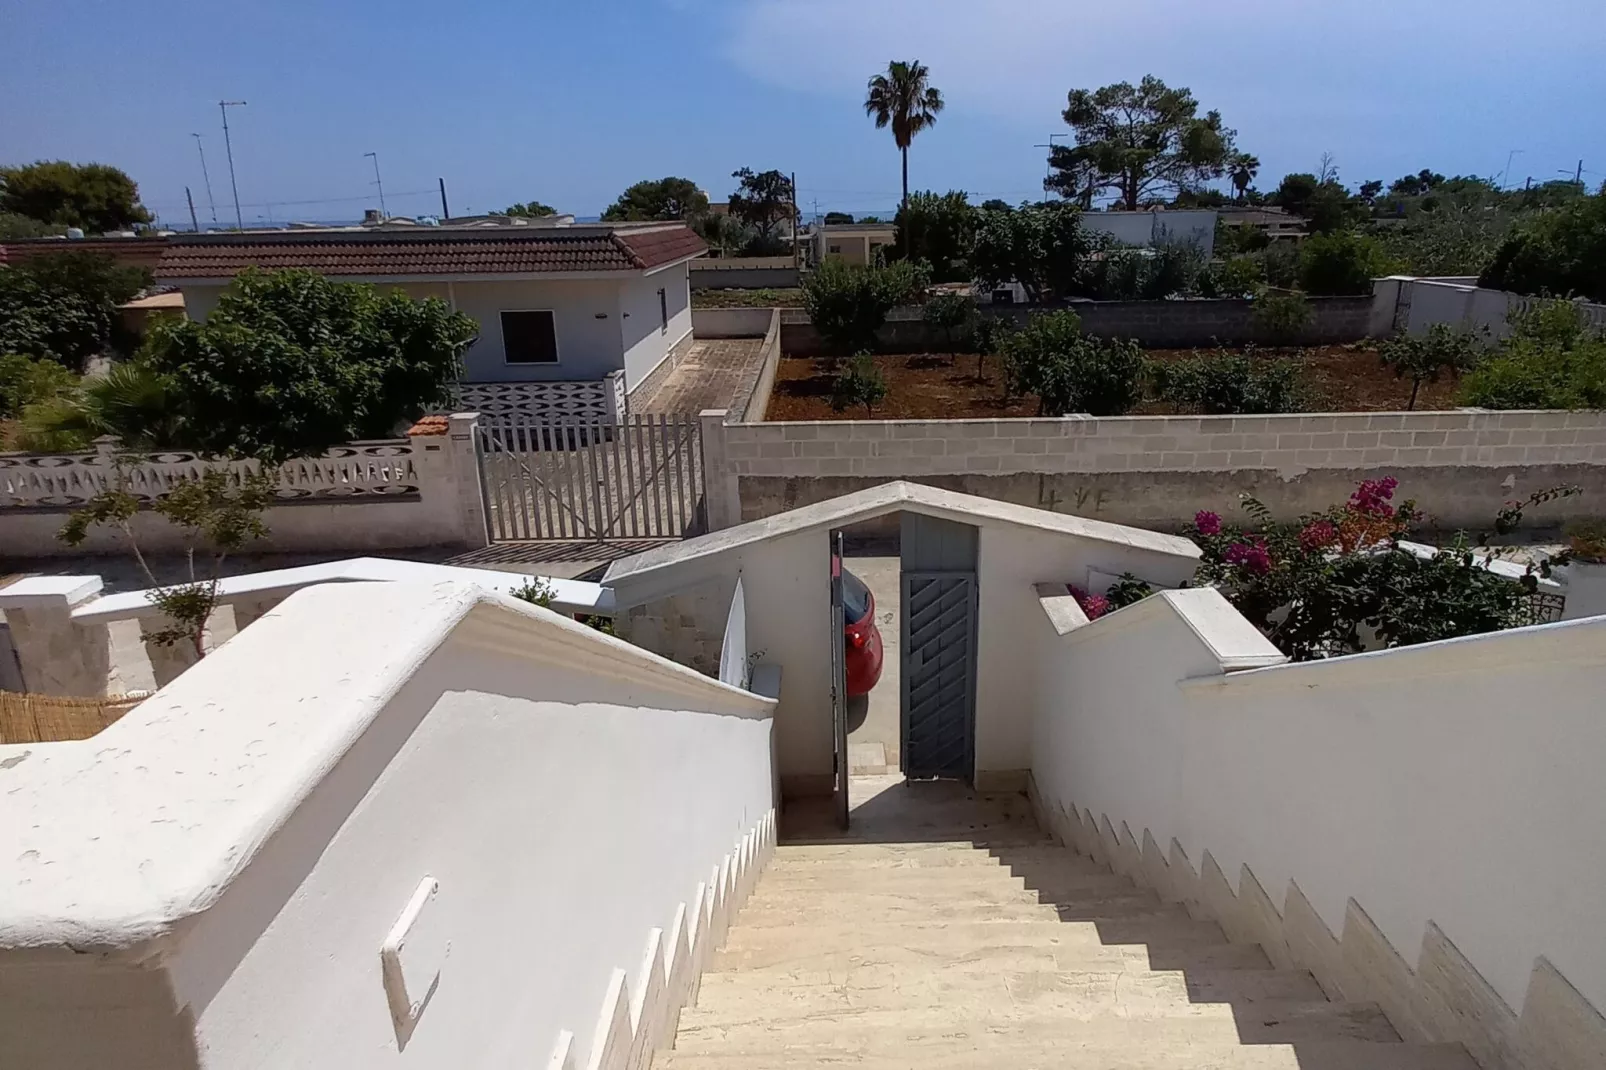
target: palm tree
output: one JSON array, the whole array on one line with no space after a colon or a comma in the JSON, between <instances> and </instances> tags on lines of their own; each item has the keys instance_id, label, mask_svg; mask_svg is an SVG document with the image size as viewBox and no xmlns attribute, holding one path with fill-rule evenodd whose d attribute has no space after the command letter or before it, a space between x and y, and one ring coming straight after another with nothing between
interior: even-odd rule
<instances>
[{"instance_id":1,"label":"palm tree","mask_svg":"<svg viewBox=\"0 0 1606 1070\"><path fill-rule=\"evenodd\" d=\"M884 74L877 74L868 80L865 113L874 118L878 130L891 125L896 144L902 155L902 204L906 207L908 198L908 150L915 135L933 125L945 104L940 91L929 85L929 70L918 61L892 61Z\"/></svg>"},{"instance_id":2,"label":"palm tree","mask_svg":"<svg viewBox=\"0 0 1606 1070\"><path fill-rule=\"evenodd\" d=\"M1256 156L1248 153L1235 153L1230 159L1228 165L1230 179L1236 191L1238 200L1243 201L1247 189L1258 173L1260 162Z\"/></svg>"}]
</instances>

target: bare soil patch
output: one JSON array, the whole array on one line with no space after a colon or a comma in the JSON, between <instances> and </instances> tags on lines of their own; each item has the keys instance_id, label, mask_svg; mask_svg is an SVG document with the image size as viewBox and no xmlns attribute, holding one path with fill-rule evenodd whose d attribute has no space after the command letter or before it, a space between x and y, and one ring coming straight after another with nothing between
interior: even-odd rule
<instances>
[{"instance_id":1,"label":"bare soil patch","mask_svg":"<svg viewBox=\"0 0 1606 1070\"><path fill-rule=\"evenodd\" d=\"M883 354L874 358L888 384L888 396L874 408L874 419L998 418L1038 415L1036 397L1004 399L998 358L985 359L979 376L976 355L926 353L903 355ZM1301 366L1301 382L1307 396L1306 412L1404 411L1411 386L1382 365L1374 343L1350 345L1287 349L1256 348L1250 351L1258 359L1290 358ZM766 418L773 421L866 419L862 406L836 414L830 407L834 363L829 358L782 358ZM1454 408L1457 381L1448 377L1422 386L1415 406L1419 410ZM1218 351L1155 349L1145 353L1152 360L1173 361ZM1131 411L1135 415L1169 415L1179 411L1168 402L1146 400Z\"/></svg>"}]
</instances>

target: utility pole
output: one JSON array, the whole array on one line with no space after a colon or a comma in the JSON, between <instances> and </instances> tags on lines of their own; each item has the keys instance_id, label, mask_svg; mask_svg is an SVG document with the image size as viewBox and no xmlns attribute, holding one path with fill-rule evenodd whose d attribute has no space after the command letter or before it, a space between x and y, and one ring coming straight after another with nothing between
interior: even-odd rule
<instances>
[{"instance_id":1,"label":"utility pole","mask_svg":"<svg viewBox=\"0 0 1606 1070\"><path fill-rule=\"evenodd\" d=\"M200 159L212 223L216 225L218 221L216 214L215 204L204 154L204 148L202 144L202 135L198 133L191 134L195 138Z\"/></svg>"},{"instance_id":2,"label":"utility pole","mask_svg":"<svg viewBox=\"0 0 1606 1070\"><path fill-rule=\"evenodd\" d=\"M443 222L448 221L450 217L447 198L446 186L443 177L438 179L441 203Z\"/></svg>"},{"instance_id":3,"label":"utility pole","mask_svg":"<svg viewBox=\"0 0 1606 1070\"><path fill-rule=\"evenodd\" d=\"M1582 187L1583 183L1582 182L1583 161L1581 158L1577 164L1577 168L1575 172L1574 180L1574 184Z\"/></svg>"},{"instance_id":4,"label":"utility pole","mask_svg":"<svg viewBox=\"0 0 1606 1070\"><path fill-rule=\"evenodd\" d=\"M232 153L232 148L229 129L227 121L227 108L231 106L246 106L246 101L220 101L219 103L225 140L232 192L236 211L237 229L243 230L243 225Z\"/></svg>"},{"instance_id":5,"label":"utility pole","mask_svg":"<svg viewBox=\"0 0 1606 1070\"><path fill-rule=\"evenodd\" d=\"M388 220L388 212L386 208L383 193L382 182L380 178L380 172L376 152L368 152L363 155L373 159L374 171L376 178L375 184L378 188L378 194L380 202L381 216L381 222Z\"/></svg>"},{"instance_id":6,"label":"utility pole","mask_svg":"<svg viewBox=\"0 0 1606 1070\"><path fill-rule=\"evenodd\" d=\"M192 221L192 228L195 232L199 232L199 226L194 203L191 193L190 187L185 187L187 201Z\"/></svg>"}]
</instances>

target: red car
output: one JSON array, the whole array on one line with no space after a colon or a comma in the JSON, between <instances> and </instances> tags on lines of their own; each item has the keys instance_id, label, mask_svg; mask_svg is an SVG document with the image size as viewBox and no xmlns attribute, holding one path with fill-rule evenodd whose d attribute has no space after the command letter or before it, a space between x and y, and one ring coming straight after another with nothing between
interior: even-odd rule
<instances>
[{"instance_id":1,"label":"red car","mask_svg":"<svg viewBox=\"0 0 1606 1070\"><path fill-rule=\"evenodd\" d=\"M847 694L850 699L867 695L879 680L883 662L883 644L875 623L875 603L872 593L854 574L843 568L844 642Z\"/></svg>"}]
</instances>

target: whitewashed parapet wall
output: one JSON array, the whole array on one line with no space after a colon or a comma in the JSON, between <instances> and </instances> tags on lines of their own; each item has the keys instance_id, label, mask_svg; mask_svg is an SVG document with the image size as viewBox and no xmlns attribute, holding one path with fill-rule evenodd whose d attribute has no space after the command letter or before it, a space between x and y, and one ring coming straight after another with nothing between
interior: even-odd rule
<instances>
[{"instance_id":1,"label":"whitewashed parapet wall","mask_svg":"<svg viewBox=\"0 0 1606 1070\"><path fill-rule=\"evenodd\" d=\"M1606 618L1546 625L1317 662L1290 664L1212 589L1165 592L1089 623L1062 629L1038 620L1040 682L1032 743L1032 786L1042 822L1066 842L1222 926L1230 939L1260 944L1277 968L1310 970L1332 999L1378 1002L1407 1042L1461 1042L1485 1070L1588 1070L1606 1059L1606 864L1597 827L1606 799L1598 758L1606 747L1599 697L1606 684Z\"/></svg>"},{"instance_id":2,"label":"whitewashed parapet wall","mask_svg":"<svg viewBox=\"0 0 1606 1070\"><path fill-rule=\"evenodd\" d=\"M277 471L276 504L265 515L270 537L251 546L254 551L340 552L439 546L481 547L488 541L476 448L478 415L465 413L422 423L409 438L354 443L336 448L321 458L291 460ZM179 482L219 468L238 477L260 469L257 461L209 461L192 453L171 451L137 456L123 454L108 442L89 454L0 454L0 553L18 558L127 552L117 533L98 527L81 548L69 548L56 537L68 513L104 490L120 485L146 503L163 495ZM185 550L182 534L155 514L141 513L132 521L142 552L158 554Z\"/></svg>"},{"instance_id":3,"label":"whitewashed parapet wall","mask_svg":"<svg viewBox=\"0 0 1606 1070\"><path fill-rule=\"evenodd\" d=\"M1442 324L1456 329L1485 333L1490 340L1505 338L1510 332L1509 316L1532 309L1542 298L1478 286L1476 278L1461 279L1392 276L1375 280L1370 332L1375 338L1394 334L1424 334L1430 327ZM1606 330L1606 306L1580 301L1574 302L1585 322L1598 329Z\"/></svg>"},{"instance_id":4,"label":"whitewashed parapet wall","mask_svg":"<svg viewBox=\"0 0 1606 1070\"><path fill-rule=\"evenodd\" d=\"M496 427L574 420L603 420L619 423L628 412L623 370L596 381L461 383L455 389L455 410L479 412L483 426Z\"/></svg>"},{"instance_id":5,"label":"whitewashed parapet wall","mask_svg":"<svg viewBox=\"0 0 1606 1070\"><path fill-rule=\"evenodd\" d=\"M538 1065L550 1053L599 1070L640 1066L673 1036L677 1014L775 842L770 752L773 704L544 610L469 585L397 583L313 587L299 592L92 740L0 747L8 820L0 823L0 854L13 866L0 909L0 1021L7 1065L47 1070L85 1067L402 1066Z\"/></svg>"},{"instance_id":6,"label":"whitewashed parapet wall","mask_svg":"<svg viewBox=\"0 0 1606 1070\"><path fill-rule=\"evenodd\" d=\"M1130 523L1182 524L1199 508L1231 508L1239 491L1255 491L1281 513L1320 508L1344 499L1358 477L1397 473L1407 496L1416 491L1429 510L1458 523L1488 523L1501 502L1559 482L1583 483L1586 492L1606 492L1606 412L1455 410L1442 412L950 420L833 421L704 425L705 449L723 468L706 474L711 488L733 479L739 489L742 519L752 519L891 479L909 479L1025 504ZM1594 494L1593 512L1606 511L1606 497ZM710 433L722 433L722 445L708 445ZM1588 512L1591 495L1578 500Z\"/></svg>"}]
</instances>

